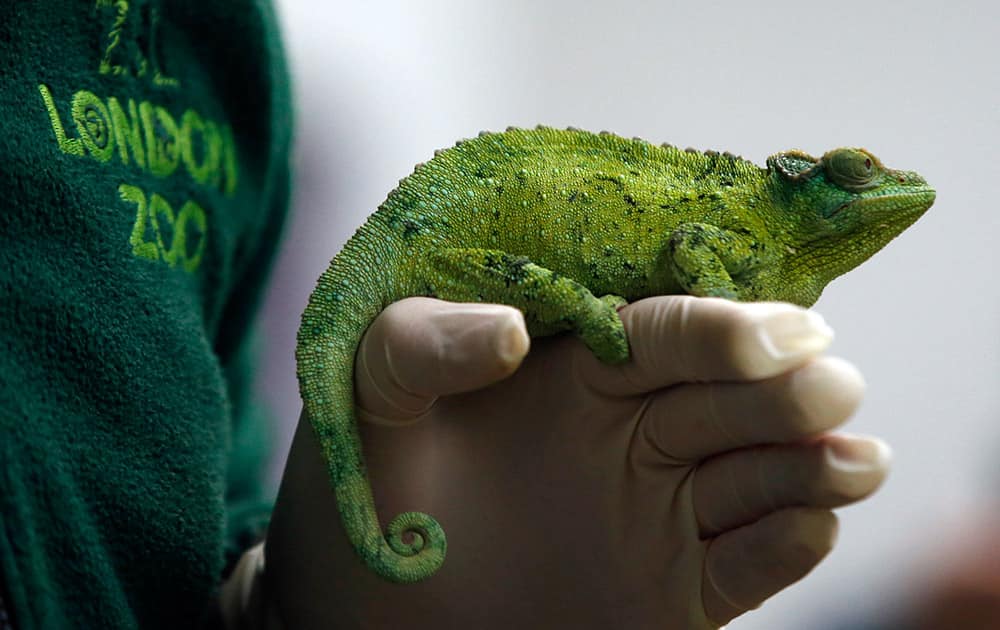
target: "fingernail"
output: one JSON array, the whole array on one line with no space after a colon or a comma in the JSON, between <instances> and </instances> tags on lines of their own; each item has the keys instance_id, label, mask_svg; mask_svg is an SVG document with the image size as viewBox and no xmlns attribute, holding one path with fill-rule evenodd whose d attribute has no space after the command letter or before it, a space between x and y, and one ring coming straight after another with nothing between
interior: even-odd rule
<instances>
[{"instance_id":1,"label":"fingernail","mask_svg":"<svg viewBox=\"0 0 1000 630\"><path fill-rule=\"evenodd\" d=\"M790 396L798 401L803 415L801 428L811 434L829 430L841 424L856 410L862 399L866 388L863 376L851 363L837 357L820 357L793 372L789 378Z\"/></svg>"},{"instance_id":2,"label":"fingernail","mask_svg":"<svg viewBox=\"0 0 1000 630\"><path fill-rule=\"evenodd\" d=\"M515 366L521 362L527 352L530 342L526 332L523 316L518 309L506 305L492 304L461 303L449 305L430 315L436 320L438 336L442 344L446 347L452 362L460 363L467 358L463 353L472 351L475 360L482 360L484 353L492 353L504 366Z\"/></svg>"},{"instance_id":3,"label":"fingernail","mask_svg":"<svg viewBox=\"0 0 1000 630\"><path fill-rule=\"evenodd\" d=\"M507 309L511 312L506 316L496 316L494 331L494 348L497 356L503 364L508 366L519 364L528 352L530 341L523 323L523 315L517 309Z\"/></svg>"},{"instance_id":4,"label":"fingernail","mask_svg":"<svg viewBox=\"0 0 1000 630\"><path fill-rule=\"evenodd\" d=\"M507 307L502 307L493 313L493 349L498 359L505 365L517 365L524 359L524 355L528 354L528 348L531 343L524 325L524 317L518 309Z\"/></svg>"},{"instance_id":5,"label":"fingernail","mask_svg":"<svg viewBox=\"0 0 1000 630\"><path fill-rule=\"evenodd\" d=\"M892 457L891 447L880 439L872 437L845 436L849 439L840 439L831 441L826 447L826 456L828 464L833 468L848 473L865 473L887 469Z\"/></svg>"},{"instance_id":6,"label":"fingernail","mask_svg":"<svg viewBox=\"0 0 1000 630\"><path fill-rule=\"evenodd\" d=\"M820 314L810 310L791 307L781 307L773 310L762 318L758 326L758 334L761 345L770 356L777 361L786 361L791 359L813 355L825 350L833 340L833 331Z\"/></svg>"}]
</instances>

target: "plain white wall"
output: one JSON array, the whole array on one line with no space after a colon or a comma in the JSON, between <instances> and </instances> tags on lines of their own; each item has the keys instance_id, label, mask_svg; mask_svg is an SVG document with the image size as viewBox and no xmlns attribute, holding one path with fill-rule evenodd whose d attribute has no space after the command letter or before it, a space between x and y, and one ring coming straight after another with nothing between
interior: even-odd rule
<instances>
[{"instance_id":1,"label":"plain white wall","mask_svg":"<svg viewBox=\"0 0 1000 630\"><path fill-rule=\"evenodd\" d=\"M922 220L865 266L832 284L816 307L837 330L832 352L856 363L867 377L870 392L848 430L881 435L895 447L894 469L886 486L870 501L841 511L841 539L835 551L809 578L729 626L737 630L828 627L895 600L909 576L924 571L957 523L1000 495L998 373L1000 311L996 148L1000 126L1000 4L989 2L611 2L552 0L369 2L281 1L298 102L296 204L265 311L267 366L259 381L283 427L276 450L282 460L299 410L292 353L299 315L316 279L341 244L413 166L459 138L512 125L574 126L680 145L733 151L761 164L768 154L795 147L817 154L839 145L865 145L892 167L919 170L938 190L938 202Z\"/></svg>"}]
</instances>

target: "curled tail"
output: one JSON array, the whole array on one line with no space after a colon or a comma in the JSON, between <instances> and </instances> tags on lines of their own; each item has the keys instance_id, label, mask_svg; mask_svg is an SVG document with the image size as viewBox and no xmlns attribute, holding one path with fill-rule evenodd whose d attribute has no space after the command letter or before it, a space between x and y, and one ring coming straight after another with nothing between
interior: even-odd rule
<instances>
[{"instance_id":1,"label":"curled tail","mask_svg":"<svg viewBox=\"0 0 1000 630\"><path fill-rule=\"evenodd\" d=\"M398 258L386 247L391 240L368 224L359 230L321 276L304 312L298 334L296 353L298 380L305 410L318 437L334 490L343 526L354 549L365 563L381 577L392 582L407 583L419 581L432 575L443 563L446 549L445 533L437 521L427 514L412 512L400 514L390 521L383 536L375 509L372 492L365 468L355 416L354 389L354 363L356 350L367 327L384 307L405 294L393 273L401 268Z\"/></svg>"}]
</instances>

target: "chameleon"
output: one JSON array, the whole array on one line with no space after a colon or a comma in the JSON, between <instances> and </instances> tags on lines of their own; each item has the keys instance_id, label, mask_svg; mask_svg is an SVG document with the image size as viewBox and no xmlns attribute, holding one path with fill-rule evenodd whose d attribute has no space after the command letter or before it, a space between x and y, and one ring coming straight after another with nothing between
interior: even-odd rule
<instances>
[{"instance_id":1,"label":"chameleon","mask_svg":"<svg viewBox=\"0 0 1000 630\"><path fill-rule=\"evenodd\" d=\"M914 222L932 205L936 193L918 173L887 168L869 150L837 147L817 158L797 149L768 156L765 169L730 153L704 152L581 130L542 127L483 133L436 153L401 181L323 271L303 313L296 346L297 371L304 408L320 444L344 530L360 559L382 579L407 584L432 576L444 562L447 543L442 526L430 515L412 511L396 515L382 533L364 463L354 412L354 363L356 350L369 324L388 304L409 296L429 296L452 301L505 303L521 310L531 337L572 332L602 361L619 364L629 358L629 344L617 310L631 301L650 296L679 293L747 301L783 301L812 306L828 282L865 261Z\"/></svg>"}]
</instances>

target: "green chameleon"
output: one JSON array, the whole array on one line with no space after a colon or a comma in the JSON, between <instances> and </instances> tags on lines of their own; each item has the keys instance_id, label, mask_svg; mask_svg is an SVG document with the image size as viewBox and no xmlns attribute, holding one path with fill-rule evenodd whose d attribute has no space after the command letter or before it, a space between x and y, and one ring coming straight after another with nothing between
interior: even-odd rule
<instances>
[{"instance_id":1,"label":"green chameleon","mask_svg":"<svg viewBox=\"0 0 1000 630\"><path fill-rule=\"evenodd\" d=\"M766 170L729 153L699 152L578 130L542 128L484 134L441 151L406 177L344 247L322 275L302 317L296 352L301 395L324 455L346 533L363 562L386 580L407 583L430 577L443 563L447 539L438 521L414 511L397 515L382 534L365 470L354 415L354 362L356 349L369 324L388 304L409 296L432 296L452 301L505 303L521 309L532 337L572 330L602 362L624 362L630 350L617 308L646 296L683 293L748 301L779 300L810 306L830 280L862 263L921 216L934 201L935 191L915 172L890 170L865 149L838 148L817 159L797 150L769 156Z\"/></svg>"}]
</instances>

